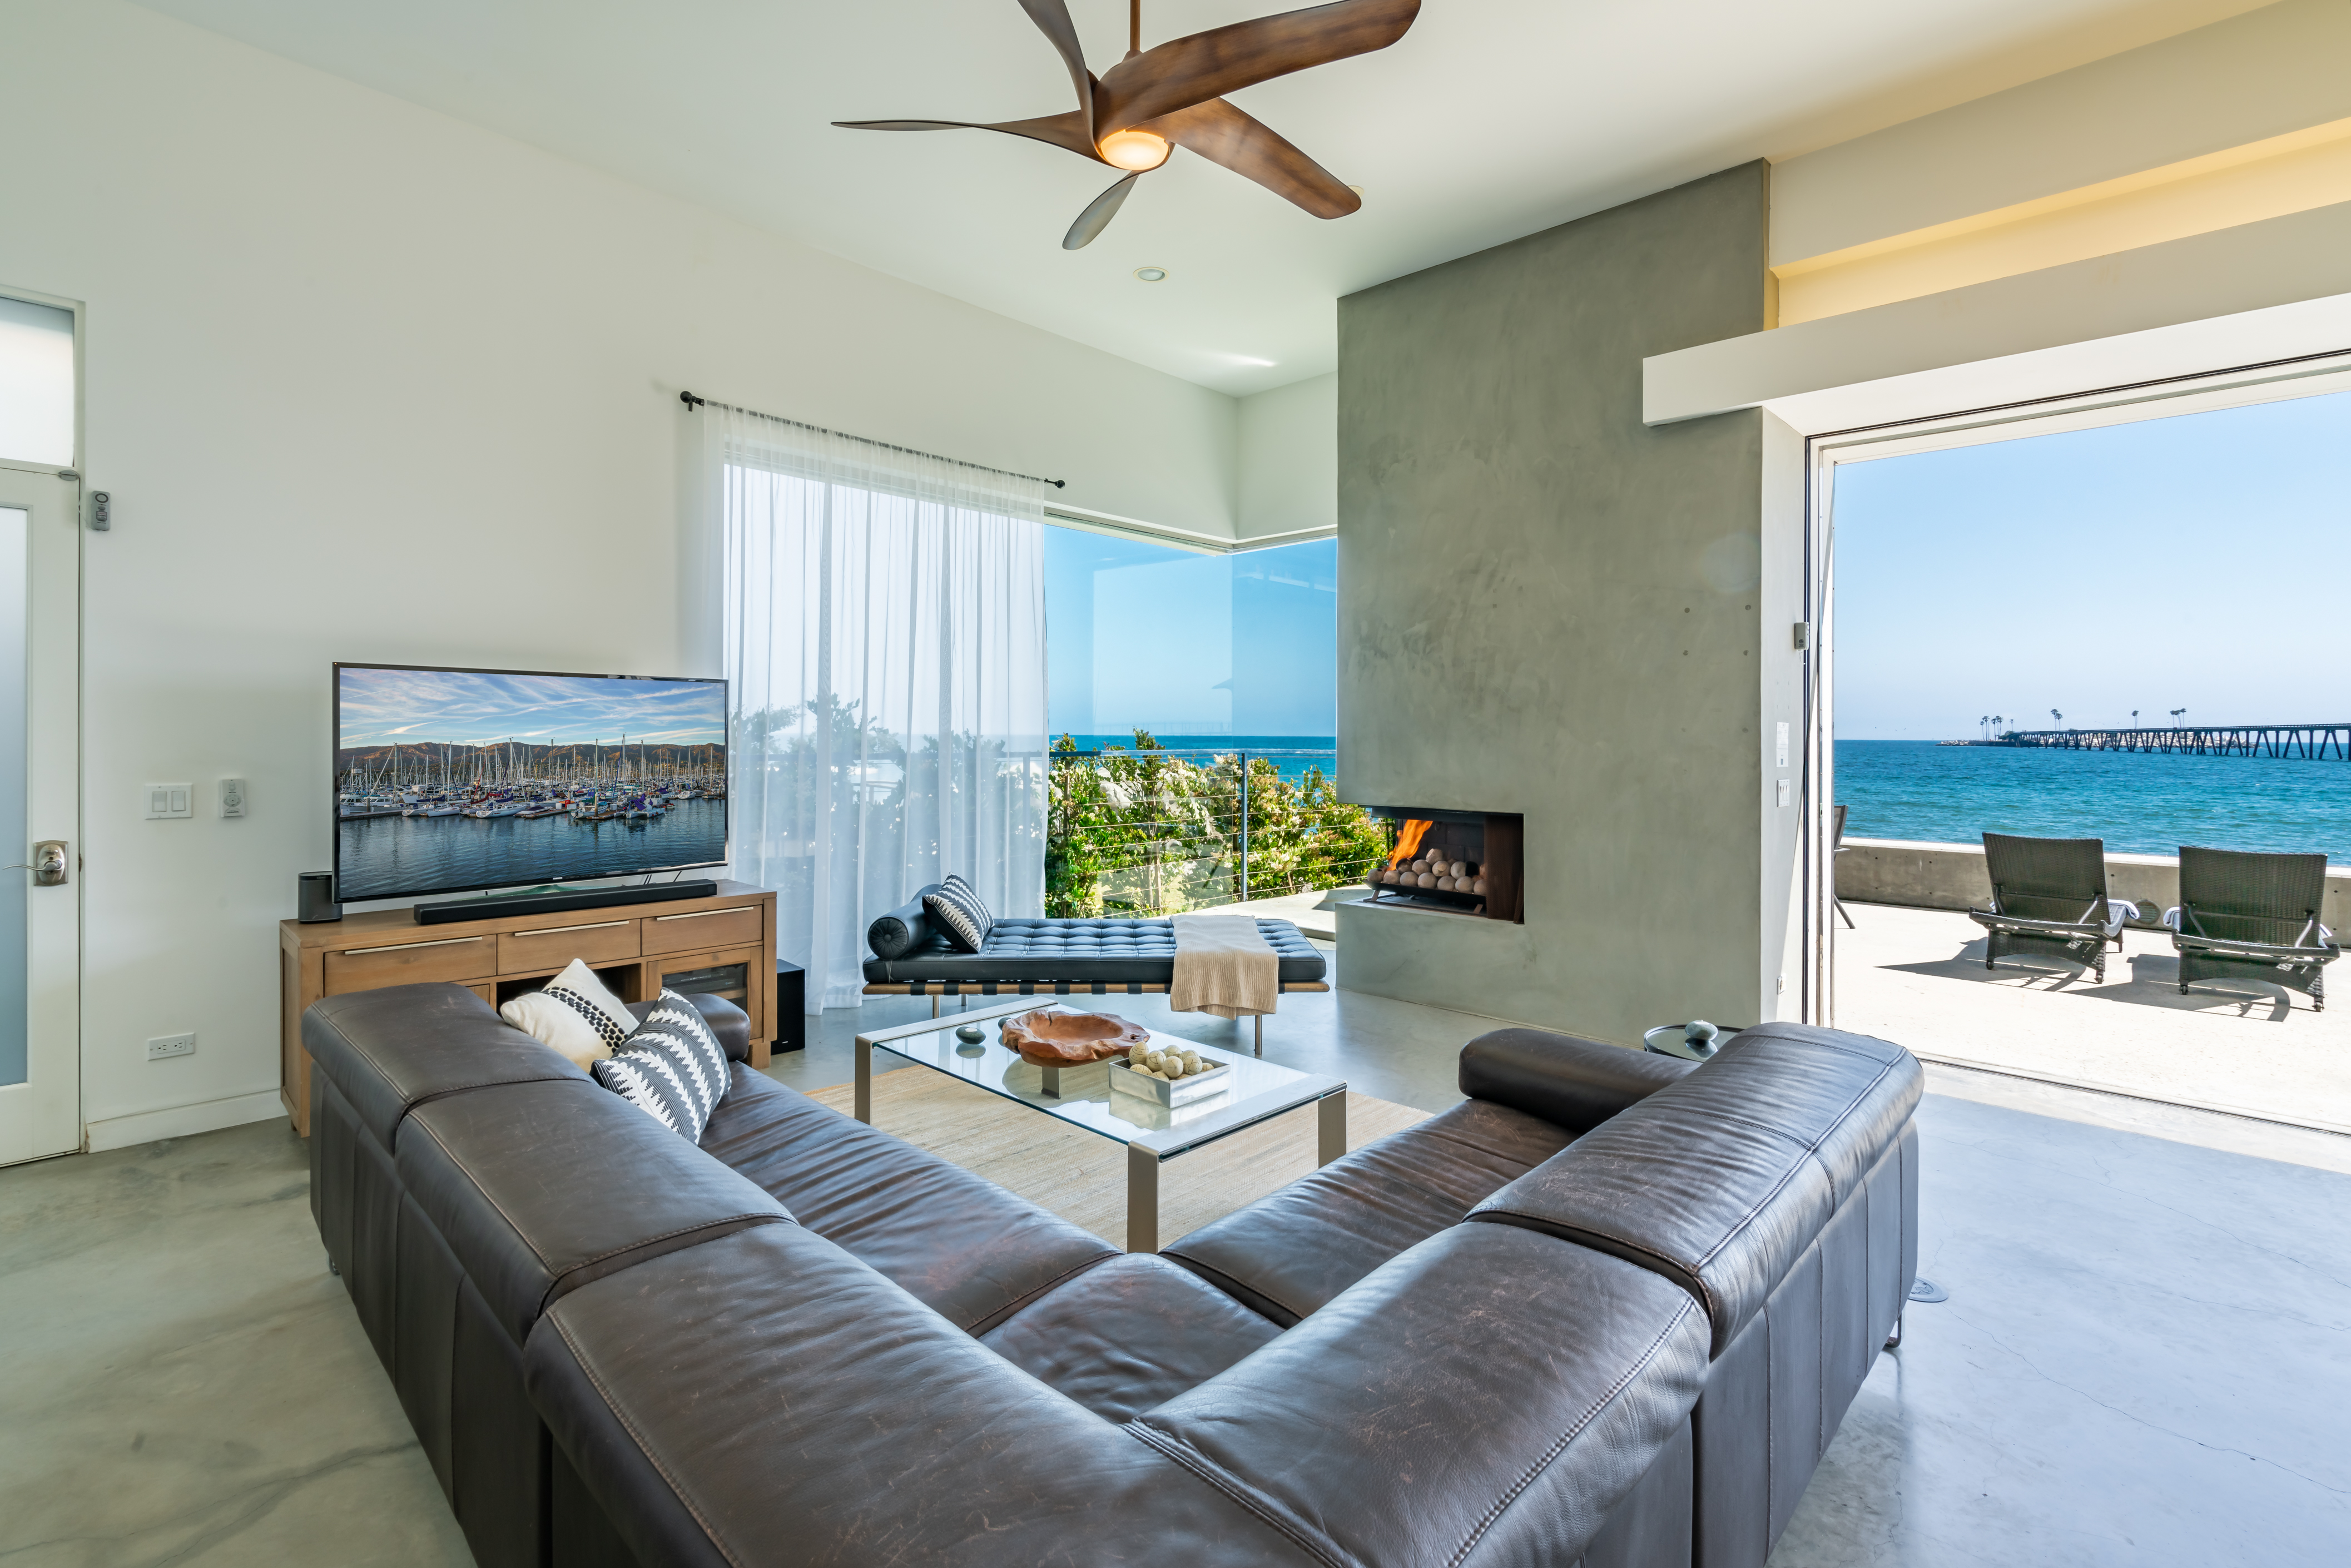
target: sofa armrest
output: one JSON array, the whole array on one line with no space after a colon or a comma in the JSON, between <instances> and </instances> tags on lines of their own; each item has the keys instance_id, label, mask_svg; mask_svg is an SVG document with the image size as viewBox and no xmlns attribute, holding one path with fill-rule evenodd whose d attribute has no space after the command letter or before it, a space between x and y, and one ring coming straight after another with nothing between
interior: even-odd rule
<instances>
[{"instance_id":1,"label":"sofa armrest","mask_svg":"<svg viewBox=\"0 0 2351 1568\"><path fill-rule=\"evenodd\" d=\"M868 928L867 944L875 957L885 961L901 957L922 945L931 935L924 900L925 894L940 891L944 884L933 883L917 890L908 903L876 918Z\"/></svg>"},{"instance_id":2,"label":"sofa armrest","mask_svg":"<svg viewBox=\"0 0 2351 1568\"><path fill-rule=\"evenodd\" d=\"M1466 1043L1459 1058L1458 1086L1465 1095L1507 1106L1577 1134L1585 1133L1696 1069L1698 1063L1536 1030L1514 1028L1492 1031Z\"/></svg>"},{"instance_id":3,"label":"sofa armrest","mask_svg":"<svg viewBox=\"0 0 2351 1568\"><path fill-rule=\"evenodd\" d=\"M750 1060L749 1019L744 1010L730 1001L714 995L695 993L685 996L704 1019L727 1058L747 1063ZM642 1024L655 1004L652 1001L626 1004L632 1016ZM757 984L759 977L752 976L750 983Z\"/></svg>"}]
</instances>

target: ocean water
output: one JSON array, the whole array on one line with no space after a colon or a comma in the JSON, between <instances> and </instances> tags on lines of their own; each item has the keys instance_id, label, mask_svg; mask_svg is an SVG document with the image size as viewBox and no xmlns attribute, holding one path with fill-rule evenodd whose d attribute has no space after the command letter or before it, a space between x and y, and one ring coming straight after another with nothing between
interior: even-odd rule
<instances>
[{"instance_id":1,"label":"ocean water","mask_svg":"<svg viewBox=\"0 0 2351 1568\"><path fill-rule=\"evenodd\" d=\"M1334 777L1336 762L1335 737L1329 736L1248 735L1242 736L1188 736L1163 735L1155 737L1167 750L1192 753L1185 760L1205 763L1209 753L1223 754L1238 751L1287 753L1268 758L1280 776L1296 781L1311 767L1319 767L1326 778ZM1116 747L1132 752L1135 747L1132 731L1116 734L1074 734L1070 737L1081 750L1097 750ZM1051 738L1056 745L1061 737L1058 732Z\"/></svg>"},{"instance_id":2,"label":"ocean water","mask_svg":"<svg viewBox=\"0 0 2351 1568\"><path fill-rule=\"evenodd\" d=\"M338 892L350 902L435 891L517 885L558 878L578 879L723 861L726 853L726 801L699 800L674 802L661 820L578 823L567 816L498 819L381 817L339 821Z\"/></svg>"},{"instance_id":3,"label":"ocean water","mask_svg":"<svg viewBox=\"0 0 2351 1568\"><path fill-rule=\"evenodd\" d=\"M2038 836L2102 838L2109 852L2173 855L2181 844L2252 851L2323 852L2338 863L2351 863L2351 761L2098 752L1991 747L1945 747L1932 741L1836 740L1834 797L1849 806L1847 836L1976 844L1984 831Z\"/></svg>"}]
</instances>

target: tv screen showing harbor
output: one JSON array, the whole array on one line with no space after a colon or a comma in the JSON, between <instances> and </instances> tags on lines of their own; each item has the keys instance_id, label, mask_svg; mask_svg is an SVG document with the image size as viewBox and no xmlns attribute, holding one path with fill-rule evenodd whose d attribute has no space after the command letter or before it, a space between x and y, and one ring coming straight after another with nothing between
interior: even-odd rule
<instances>
[{"instance_id":1,"label":"tv screen showing harbor","mask_svg":"<svg viewBox=\"0 0 2351 1568\"><path fill-rule=\"evenodd\" d=\"M339 664L334 667L337 897L351 903L718 865L727 858L726 686L725 681L549 674Z\"/></svg>"}]
</instances>

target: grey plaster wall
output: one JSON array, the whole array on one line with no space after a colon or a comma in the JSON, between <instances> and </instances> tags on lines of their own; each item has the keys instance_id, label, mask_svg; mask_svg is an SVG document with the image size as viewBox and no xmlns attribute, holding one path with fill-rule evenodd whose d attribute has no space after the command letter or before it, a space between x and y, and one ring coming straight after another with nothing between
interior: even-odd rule
<instances>
[{"instance_id":1,"label":"grey plaster wall","mask_svg":"<svg viewBox=\"0 0 2351 1568\"><path fill-rule=\"evenodd\" d=\"M1802 578L1792 507L1764 515L1766 461L1785 482L1793 435L1753 411L1652 430L1640 421L1642 357L1763 329L1769 171L1747 165L1345 298L1339 308L1340 570L1339 780L1362 803L1522 811L1527 821L1524 925L1353 907L1339 912L1348 987L1632 1043L1647 1025L1700 1016L1740 1024L1795 1010L1781 1001L1797 810L1776 806L1771 723L1790 722L1792 764L1801 764L1798 660L1790 632Z\"/></svg>"}]
</instances>

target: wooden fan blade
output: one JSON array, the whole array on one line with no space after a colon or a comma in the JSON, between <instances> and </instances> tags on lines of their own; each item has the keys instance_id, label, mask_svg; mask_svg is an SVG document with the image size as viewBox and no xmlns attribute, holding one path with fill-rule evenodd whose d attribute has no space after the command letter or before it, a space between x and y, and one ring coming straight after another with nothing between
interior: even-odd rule
<instances>
[{"instance_id":1,"label":"wooden fan blade","mask_svg":"<svg viewBox=\"0 0 2351 1568\"><path fill-rule=\"evenodd\" d=\"M1341 0L1329 4L1216 28L1164 43L1112 68L1094 89L1092 131L1097 139L1268 79L1388 47L1403 37L1416 16L1421 0Z\"/></svg>"},{"instance_id":2,"label":"wooden fan blade","mask_svg":"<svg viewBox=\"0 0 2351 1568\"><path fill-rule=\"evenodd\" d=\"M1084 118L1088 144L1093 141L1091 133L1095 80L1088 68L1065 0L1019 0L1023 9L1061 54L1072 79L1081 113Z\"/></svg>"},{"instance_id":3,"label":"wooden fan blade","mask_svg":"<svg viewBox=\"0 0 2351 1568\"><path fill-rule=\"evenodd\" d=\"M1315 216L1327 219L1347 215L1361 208L1361 197L1280 135L1220 98L1162 116L1140 126L1262 185Z\"/></svg>"},{"instance_id":4,"label":"wooden fan blade","mask_svg":"<svg viewBox=\"0 0 2351 1568\"><path fill-rule=\"evenodd\" d=\"M1063 114L1010 122L984 123L921 120L894 120L832 122L836 127L901 131L933 131L951 129L981 129L1023 137L1075 152L1095 162L1103 162L1088 132L1083 112L1073 111Z\"/></svg>"},{"instance_id":5,"label":"wooden fan blade","mask_svg":"<svg viewBox=\"0 0 2351 1568\"><path fill-rule=\"evenodd\" d=\"M1108 225L1141 176L1139 172L1127 175L1093 200L1071 226L1062 243L1064 249L1074 251L1091 244Z\"/></svg>"}]
</instances>

